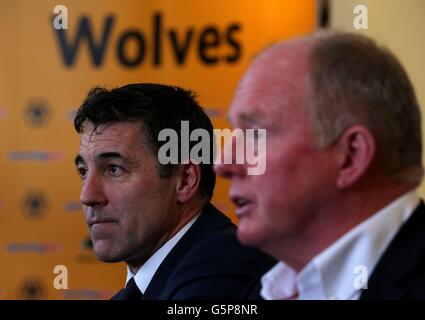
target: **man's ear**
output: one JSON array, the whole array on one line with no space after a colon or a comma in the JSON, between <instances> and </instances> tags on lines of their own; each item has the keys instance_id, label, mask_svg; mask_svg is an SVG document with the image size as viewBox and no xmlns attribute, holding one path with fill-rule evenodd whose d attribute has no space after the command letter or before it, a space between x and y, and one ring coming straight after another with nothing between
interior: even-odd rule
<instances>
[{"instance_id":1,"label":"man's ear","mask_svg":"<svg viewBox=\"0 0 425 320\"><path fill-rule=\"evenodd\" d=\"M176 187L177 197L178 201L182 203L188 202L199 189L200 182L201 176L201 172L200 165L191 162L188 164L181 164L179 181Z\"/></svg>"},{"instance_id":2,"label":"man's ear","mask_svg":"<svg viewBox=\"0 0 425 320\"><path fill-rule=\"evenodd\" d=\"M359 125L355 125L345 131L338 140L338 148L340 156L339 159L339 174L337 180L337 186L340 188L346 188L351 186L364 176L366 172L370 167L376 152L376 144L375 139L370 130L363 126Z\"/></svg>"}]
</instances>

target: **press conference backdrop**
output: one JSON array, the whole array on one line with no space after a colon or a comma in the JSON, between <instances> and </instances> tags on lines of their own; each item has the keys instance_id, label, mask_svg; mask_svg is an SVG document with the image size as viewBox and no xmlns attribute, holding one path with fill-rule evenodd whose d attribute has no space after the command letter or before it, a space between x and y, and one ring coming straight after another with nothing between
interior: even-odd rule
<instances>
[{"instance_id":1,"label":"press conference backdrop","mask_svg":"<svg viewBox=\"0 0 425 320\"><path fill-rule=\"evenodd\" d=\"M125 279L125 264L109 264L98 262L92 252L79 200L80 182L72 161L78 151L78 135L73 131L72 121L76 110L90 87L97 85L113 87L135 82L154 82L179 85L196 91L216 127L229 127L224 116L238 80L254 55L262 48L279 40L313 31L317 26L316 0L224 0L206 1L190 0L60 1L0 0L0 169L0 299L107 299L122 286ZM232 217L233 208L227 198L228 185L219 179L213 202ZM68 30L57 30L53 27L54 7L59 4L64 5L68 12ZM68 283L61 281L62 286L67 285L67 290L56 290L53 284L56 276L67 276L62 268L57 275L53 268L61 265L66 267Z\"/></svg>"}]
</instances>

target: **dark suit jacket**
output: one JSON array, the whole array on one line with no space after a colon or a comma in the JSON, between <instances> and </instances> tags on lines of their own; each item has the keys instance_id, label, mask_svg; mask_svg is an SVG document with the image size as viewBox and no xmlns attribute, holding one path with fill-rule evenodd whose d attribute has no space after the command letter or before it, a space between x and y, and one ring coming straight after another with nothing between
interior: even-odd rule
<instances>
[{"instance_id":1,"label":"dark suit jacket","mask_svg":"<svg viewBox=\"0 0 425 320\"><path fill-rule=\"evenodd\" d=\"M392 241L379 260L368 281L368 289L364 289L359 300L408 299L425 299L425 206L422 201L406 222L400 229ZM249 287L243 295L245 299L256 300L263 299L260 295L261 285L258 277Z\"/></svg>"},{"instance_id":2,"label":"dark suit jacket","mask_svg":"<svg viewBox=\"0 0 425 320\"><path fill-rule=\"evenodd\" d=\"M143 296L142 300L149 300L153 299L166 300L201 299L238 299L249 283L272 267L277 262L268 256L253 248L242 246L238 241L235 234L236 226L223 214L209 203L203 209L201 215L165 258L154 275ZM111 299L121 299L123 289Z\"/></svg>"},{"instance_id":3,"label":"dark suit jacket","mask_svg":"<svg viewBox=\"0 0 425 320\"><path fill-rule=\"evenodd\" d=\"M422 201L411 216L401 228L382 256L370 277L368 284L368 289L364 289L359 300L388 299L425 299L425 206Z\"/></svg>"}]
</instances>

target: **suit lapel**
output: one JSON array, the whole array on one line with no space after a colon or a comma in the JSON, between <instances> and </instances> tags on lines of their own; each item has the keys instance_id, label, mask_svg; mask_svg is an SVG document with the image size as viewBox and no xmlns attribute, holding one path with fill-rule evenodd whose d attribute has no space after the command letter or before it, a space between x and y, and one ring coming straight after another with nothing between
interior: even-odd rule
<instances>
[{"instance_id":1,"label":"suit lapel","mask_svg":"<svg viewBox=\"0 0 425 320\"><path fill-rule=\"evenodd\" d=\"M198 219L174 247L161 264L152 279L144 294L143 299L149 300L158 298L162 291L170 275L180 261L188 252L192 248L209 235L224 229L229 226L232 226L229 219L209 203L202 209L202 212Z\"/></svg>"},{"instance_id":2,"label":"suit lapel","mask_svg":"<svg viewBox=\"0 0 425 320\"><path fill-rule=\"evenodd\" d=\"M383 299L401 299L409 294L409 286L412 280L410 275L414 273L419 264L419 261L425 256L425 207L422 201L408 220L401 228L379 261L372 274L368 283L368 289L363 290L360 300Z\"/></svg>"}]
</instances>

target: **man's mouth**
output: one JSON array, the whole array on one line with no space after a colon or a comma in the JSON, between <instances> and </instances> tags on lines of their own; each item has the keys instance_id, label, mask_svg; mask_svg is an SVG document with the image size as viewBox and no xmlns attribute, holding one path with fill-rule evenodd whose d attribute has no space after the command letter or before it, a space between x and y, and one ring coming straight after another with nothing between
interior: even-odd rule
<instances>
[{"instance_id":1,"label":"man's mouth","mask_svg":"<svg viewBox=\"0 0 425 320\"><path fill-rule=\"evenodd\" d=\"M239 218L247 214L249 209L252 204L252 201L246 198L239 196L238 196L234 195L236 196L231 196L232 203L233 202L236 206L236 214Z\"/></svg>"},{"instance_id":2,"label":"man's mouth","mask_svg":"<svg viewBox=\"0 0 425 320\"><path fill-rule=\"evenodd\" d=\"M89 227L91 227L95 225L105 224L110 223L116 223L117 221L118 220L108 219L91 219L90 221L89 219L87 223Z\"/></svg>"}]
</instances>

